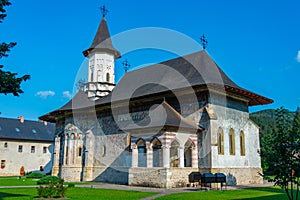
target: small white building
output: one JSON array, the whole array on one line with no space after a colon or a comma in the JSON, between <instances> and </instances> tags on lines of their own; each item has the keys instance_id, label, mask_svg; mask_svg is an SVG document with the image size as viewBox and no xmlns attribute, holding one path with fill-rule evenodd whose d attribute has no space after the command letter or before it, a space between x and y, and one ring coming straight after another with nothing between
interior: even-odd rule
<instances>
[{"instance_id":1,"label":"small white building","mask_svg":"<svg viewBox=\"0 0 300 200\"><path fill-rule=\"evenodd\" d=\"M24 120L24 117L19 117L19 119L0 118L0 160L1 164L0 169L0 176L13 176L24 175L25 172L40 171L43 173L50 173L52 166L51 156L53 155L53 149L55 128L55 124L43 122L36 121Z\"/></svg>"}]
</instances>

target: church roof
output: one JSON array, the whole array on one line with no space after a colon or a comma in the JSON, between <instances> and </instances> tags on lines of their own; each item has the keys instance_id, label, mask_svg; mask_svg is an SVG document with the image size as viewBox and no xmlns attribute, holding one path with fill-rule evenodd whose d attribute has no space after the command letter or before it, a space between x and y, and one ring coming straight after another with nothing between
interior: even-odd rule
<instances>
[{"instance_id":1,"label":"church roof","mask_svg":"<svg viewBox=\"0 0 300 200\"><path fill-rule=\"evenodd\" d=\"M204 50L180 57L131 71L125 74L110 94L93 102L89 101L84 93L80 91L73 99L82 98L86 100L79 100L76 109L85 108L93 105L97 106L134 98L140 98L160 93L165 92L194 87L203 87L217 89L245 98L249 100L249 106L258 105L269 104L273 102L273 100L254 93L242 88L232 81L211 58L205 50ZM50 119L53 114L59 112L74 109L71 105L72 100L59 109L48 114L40 117L40 119L54 121L53 117Z\"/></svg>"},{"instance_id":2,"label":"church roof","mask_svg":"<svg viewBox=\"0 0 300 200\"><path fill-rule=\"evenodd\" d=\"M188 87L202 86L224 90L231 93L248 98L250 106L257 105L268 104L273 102L273 100L267 98L249 91L240 87L230 79L212 59L205 50L203 50L198 52L166 61L126 73L113 90L113 97L111 93L107 96L96 101L95 104L99 105L113 101L125 100L131 98L135 98L158 93L187 88ZM131 96L127 95L133 93Z\"/></svg>"},{"instance_id":3,"label":"church roof","mask_svg":"<svg viewBox=\"0 0 300 200\"><path fill-rule=\"evenodd\" d=\"M164 100L161 104L153 106L150 110L149 112L149 116L148 116L141 121L135 124L130 124L126 127L122 128L127 131L146 129L153 129L158 128L160 131L163 127L164 128L168 129L169 128L192 129L196 132L198 131L196 130L203 130L203 128L198 126L195 122L192 121L185 118L181 115L165 101Z\"/></svg>"},{"instance_id":4,"label":"church roof","mask_svg":"<svg viewBox=\"0 0 300 200\"><path fill-rule=\"evenodd\" d=\"M97 31L91 46L87 49L88 50L83 51L84 56L88 56L88 55L92 50L97 49L101 49L101 50L105 49L114 52L116 58L118 58L121 56L119 51L116 50L113 45L112 42L110 35L105 17L103 17Z\"/></svg>"},{"instance_id":5,"label":"church roof","mask_svg":"<svg viewBox=\"0 0 300 200\"><path fill-rule=\"evenodd\" d=\"M24 120L23 124L19 119L4 118L0 118L0 139L7 139L20 140L41 141L53 142L54 141L55 129L55 124L49 123L45 124L44 122L33 121L29 120Z\"/></svg>"}]
</instances>

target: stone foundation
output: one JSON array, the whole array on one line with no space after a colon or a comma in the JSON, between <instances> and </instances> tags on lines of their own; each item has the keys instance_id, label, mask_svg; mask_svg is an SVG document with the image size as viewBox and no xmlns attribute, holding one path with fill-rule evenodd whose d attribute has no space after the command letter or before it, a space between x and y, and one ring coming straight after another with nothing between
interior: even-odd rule
<instances>
[{"instance_id":1,"label":"stone foundation","mask_svg":"<svg viewBox=\"0 0 300 200\"><path fill-rule=\"evenodd\" d=\"M152 187L161 188L167 188L186 187L189 183L188 177L191 172L198 171L198 168L145 168L139 167L137 168L130 168L129 171L129 185L136 186Z\"/></svg>"},{"instance_id":2,"label":"stone foundation","mask_svg":"<svg viewBox=\"0 0 300 200\"><path fill-rule=\"evenodd\" d=\"M52 169L52 176L58 176L59 174L59 167L58 166L54 166Z\"/></svg>"},{"instance_id":3,"label":"stone foundation","mask_svg":"<svg viewBox=\"0 0 300 200\"><path fill-rule=\"evenodd\" d=\"M93 167L93 174L92 181L103 182L107 183L122 184L128 184L128 167L108 167L102 166L104 167Z\"/></svg>"},{"instance_id":4,"label":"stone foundation","mask_svg":"<svg viewBox=\"0 0 300 200\"><path fill-rule=\"evenodd\" d=\"M263 172L261 168L213 168L211 169L199 169L200 173L207 173L209 172L214 174L215 173L224 173L226 176L227 181L227 185L244 185L259 184L263 184L263 177L258 174Z\"/></svg>"},{"instance_id":5,"label":"stone foundation","mask_svg":"<svg viewBox=\"0 0 300 200\"><path fill-rule=\"evenodd\" d=\"M159 188L167 188L186 187L189 183L189 173L194 172L200 171L200 173L224 173L227 178L227 185L242 185L259 184L263 184L263 178L257 173L260 172L261 174L261 168L218 168L208 169L188 168L147 168L140 167L136 168L129 168L129 179L128 184L134 186L154 187Z\"/></svg>"},{"instance_id":6,"label":"stone foundation","mask_svg":"<svg viewBox=\"0 0 300 200\"><path fill-rule=\"evenodd\" d=\"M60 177L65 180L63 181L72 182L80 182L81 180L81 175L82 177L81 171L82 173L82 167L63 166L61 169L61 172Z\"/></svg>"}]
</instances>

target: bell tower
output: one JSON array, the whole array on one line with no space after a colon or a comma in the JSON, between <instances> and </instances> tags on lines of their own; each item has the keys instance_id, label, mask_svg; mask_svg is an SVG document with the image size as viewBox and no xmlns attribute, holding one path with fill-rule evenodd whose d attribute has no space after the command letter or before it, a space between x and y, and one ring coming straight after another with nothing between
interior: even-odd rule
<instances>
[{"instance_id":1,"label":"bell tower","mask_svg":"<svg viewBox=\"0 0 300 200\"><path fill-rule=\"evenodd\" d=\"M115 49L112 43L105 16L106 16L107 10L104 5L101 9L103 16L91 46L87 50L83 51L84 56L88 58L88 82L84 88L84 92L86 92L90 100L96 100L109 94L113 89L115 85L115 59L121 57L120 52Z\"/></svg>"}]
</instances>

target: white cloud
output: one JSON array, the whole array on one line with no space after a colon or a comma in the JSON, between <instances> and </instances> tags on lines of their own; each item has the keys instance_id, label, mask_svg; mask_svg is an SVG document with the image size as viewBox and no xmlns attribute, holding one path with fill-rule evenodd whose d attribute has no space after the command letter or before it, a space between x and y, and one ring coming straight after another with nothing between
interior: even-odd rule
<instances>
[{"instance_id":1,"label":"white cloud","mask_svg":"<svg viewBox=\"0 0 300 200\"><path fill-rule=\"evenodd\" d=\"M66 98L70 99L72 96L70 92L68 91L64 91L63 93L63 97Z\"/></svg>"},{"instance_id":2,"label":"white cloud","mask_svg":"<svg viewBox=\"0 0 300 200\"><path fill-rule=\"evenodd\" d=\"M55 93L56 92L52 91L48 90L50 91L40 91L35 94L35 96L39 96L40 98L45 99L49 97L50 96L51 97L55 95Z\"/></svg>"},{"instance_id":3,"label":"white cloud","mask_svg":"<svg viewBox=\"0 0 300 200\"><path fill-rule=\"evenodd\" d=\"M298 51L297 58L296 58L299 63L300 63L300 51Z\"/></svg>"}]
</instances>

